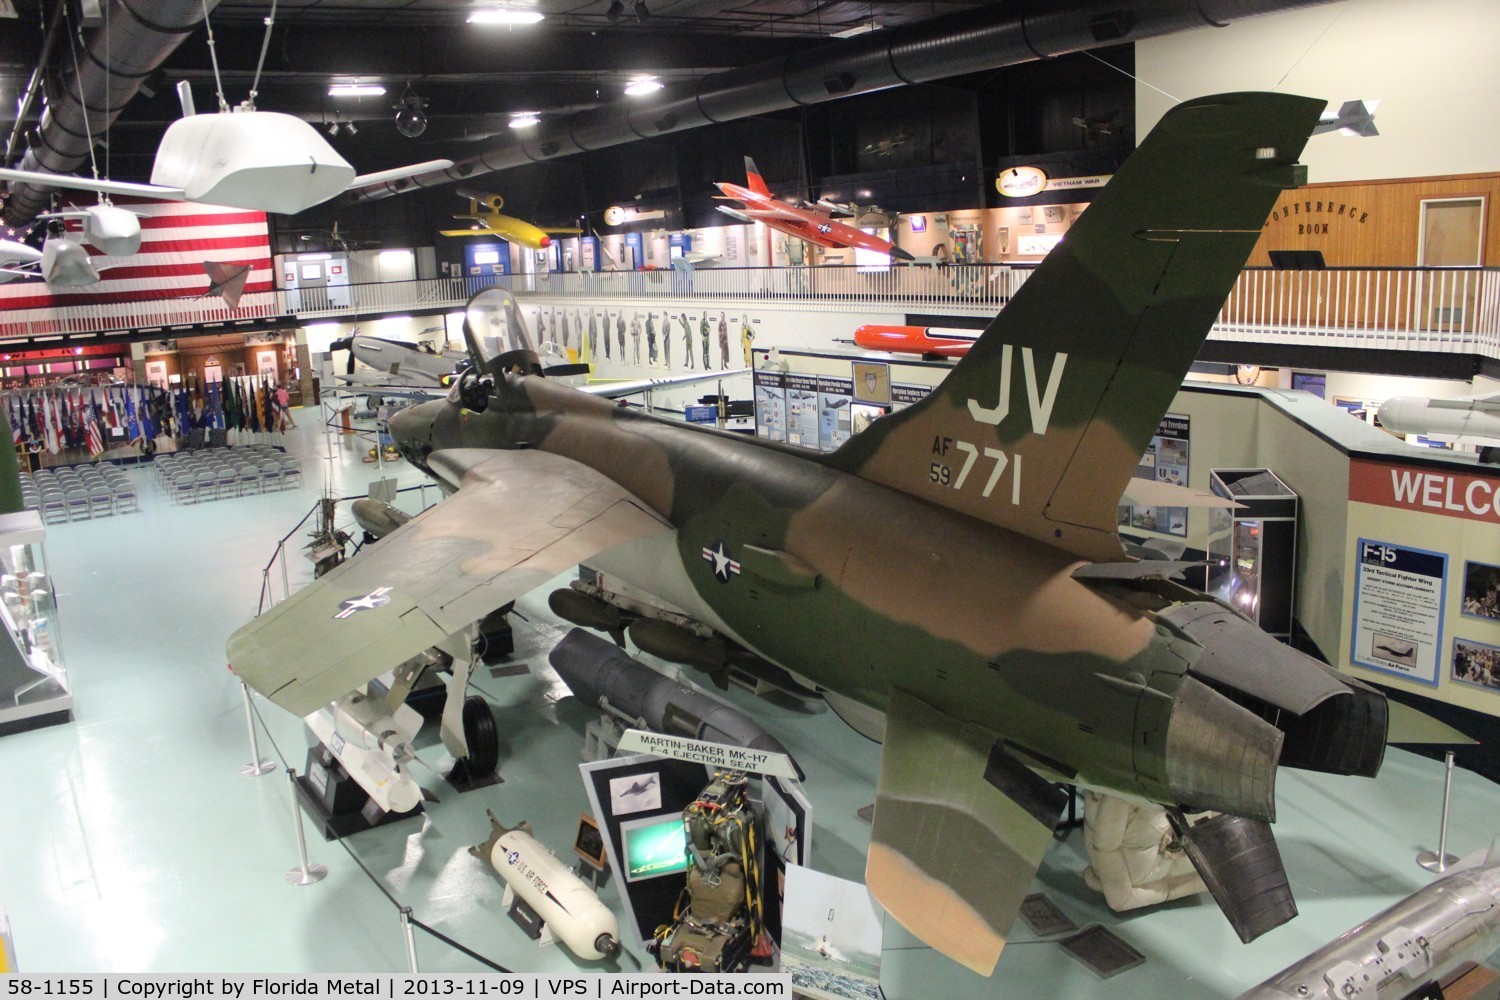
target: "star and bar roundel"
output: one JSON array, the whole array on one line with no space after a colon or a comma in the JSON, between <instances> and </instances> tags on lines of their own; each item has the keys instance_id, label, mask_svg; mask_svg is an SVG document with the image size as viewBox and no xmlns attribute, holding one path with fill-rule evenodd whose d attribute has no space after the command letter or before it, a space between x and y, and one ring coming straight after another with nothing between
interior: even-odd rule
<instances>
[{"instance_id":1,"label":"star and bar roundel","mask_svg":"<svg viewBox=\"0 0 1500 1000\"><path fill-rule=\"evenodd\" d=\"M739 575L741 571L740 563L732 558L726 544L721 540L717 540L712 547L705 546L701 550L703 560L711 563L714 575L722 583L729 583L732 576Z\"/></svg>"},{"instance_id":2,"label":"star and bar roundel","mask_svg":"<svg viewBox=\"0 0 1500 1000\"><path fill-rule=\"evenodd\" d=\"M346 599L340 603L339 610L333 617L340 620L349 618L359 611L372 610L390 602L389 594L394 588L387 586L378 588L366 595Z\"/></svg>"}]
</instances>

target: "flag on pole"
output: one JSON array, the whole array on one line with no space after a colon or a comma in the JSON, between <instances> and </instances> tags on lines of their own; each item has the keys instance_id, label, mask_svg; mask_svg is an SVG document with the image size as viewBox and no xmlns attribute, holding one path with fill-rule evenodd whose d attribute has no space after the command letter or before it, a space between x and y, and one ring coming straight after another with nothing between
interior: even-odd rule
<instances>
[{"instance_id":1,"label":"flag on pole","mask_svg":"<svg viewBox=\"0 0 1500 1000\"><path fill-rule=\"evenodd\" d=\"M104 450L103 437L95 410L91 405L85 417L85 432L86 446L91 456L97 459Z\"/></svg>"}]
</instances>

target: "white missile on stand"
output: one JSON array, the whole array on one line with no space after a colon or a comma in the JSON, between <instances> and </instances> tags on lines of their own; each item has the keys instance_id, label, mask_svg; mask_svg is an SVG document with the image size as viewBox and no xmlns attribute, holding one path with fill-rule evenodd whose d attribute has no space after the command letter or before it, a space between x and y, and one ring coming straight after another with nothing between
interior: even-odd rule
<instances>
[{"instance_id":1,"label":"white missile on stand","mask_svg":"<svg viewBox=\"0 0 1500 1000\"><path fill-rule=\"evenodd\" d=\"M329 749L359 786L386 812L404 813L414 808L423 801L423 790L403 768L414 757L412 743L422 724L422 716L404 703L390 711L382 699L373 699L361 692L353 692L305 717L304 721L321 742Z\"/></svg>"},{"instance_id":2,"label":"white missile on stand","mask_svg":"<svg viewBox=\"0 0 1500 1000\"><path fill-rule=\"evenodd\" d=\"M1455 440L1465 444L1486 443L1493 445L1500 442L1500 393L1486 396L1455 399L1443 399L1423 397L1392 397L1381 404L1378 413L1381 425L1398 434L1411 434Z\"/></svg>"},{"instance_id":3,"label":"white missile on stand","mask_svg":"<svg viewBox=\"0 0 1500 1000\"><path fill-rule=\"evenodd\" d=\"M1428 981L1441 977L1465 959L1482 960L1500 945L1500 852L1493 848L1483 865L1454 872L1416 892L1373 917L1244 994L1238 1000L1401 1000Z\"/></svg>"},{"instance_id":4,"label":"white missile on stand","mask_svg":"<svg viewBox=\"0 0 1500 1000\"><path fill-rule=\"evenodd\" d=\"M470 848L470 854L488 861L507 886L503 905L509 908L513 896L518 896L539 916L552 936L581 958L591 960L617 958L621 950L617 917L598 899L594 891L549 850L532 836L525 822L516 828L505 828L489 812L492 828L491 837L484 843Z\"/></svg>"}]
</instances>

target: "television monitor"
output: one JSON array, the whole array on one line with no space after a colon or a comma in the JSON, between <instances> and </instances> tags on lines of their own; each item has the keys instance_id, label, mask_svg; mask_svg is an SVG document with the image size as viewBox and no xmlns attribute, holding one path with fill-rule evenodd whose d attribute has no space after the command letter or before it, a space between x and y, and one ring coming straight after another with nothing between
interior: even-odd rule
<instances>
[{"instance_id":1,"label":"television monitor","mask_svg":"<svg viewBox=\"0 0 1500 1000\"><path fill-rule=\"evenodd\" d=\"M1326 265L1321 250L1273 250L1268 253L1273 268L1280 270L1324 270Z\"/></svg>"},{"instance_id":2,"label":"television monitor","mask_svg":"<svg viewBox=\"0 0 1500 1000\"><path fill-rule=\"evenodd\" d=\"M689 863L686 847L686 836L681 814L665 815L624 821L619 825L624 859L624 877L627 882L634 882L685 871Z\"/></svg>"}]
</instances>

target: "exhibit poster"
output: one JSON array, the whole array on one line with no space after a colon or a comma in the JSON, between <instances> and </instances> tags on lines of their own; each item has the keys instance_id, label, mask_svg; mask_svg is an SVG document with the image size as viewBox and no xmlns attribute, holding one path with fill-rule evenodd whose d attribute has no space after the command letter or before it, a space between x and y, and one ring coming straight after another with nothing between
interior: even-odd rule
<instances>
[{"instance_id":1,"label":"exhibit poster","mask_svg":"<svg viewBox=\"0 0 1500 1000\"><path fill-rule=\"evenodd\" d=\"M882 911L876 910L865 885L795 865L787 865L782 934L782 971L791 974L794 994L820 1000L883 1000L879 977L883 937Z\"/></svg>"},{"instance_id":2,"label":"exhibit poster","mask_svg":"<svg viewBox=\"0 0 1500 1000\"><path fill-rule=\"evenodd\" d=\"M1135 478L1152 479L1176 486L1187 487L1189 470L1190 417L1168 413L1163 417L1134 474ZM1149 507L1122 505L1121 523L1137 529L1187 538L1187 507Z\"/></svg>"},{"instance_id":3,"label":"exhibit poster","mask_svg":"<svg viewBox=\"0 0 1500 1000\"><path fill-rule=\"evenodd\" d=\"M853 396L858 402L874 404L888 404L891 400L891 391L889 365L883 363L853 362Z\"/></svg>"},{"instance_id":4,"label":"exhibit poster","mask_svg":"<svg viewBox=\"0 0 1500 1000\"><path fill-rule=\"evenodd\" d=\"M1359 666L1404 677L1431 686L1437 686L1447 563L1447 555L1361 538L1357 546L1352 661Z\"/></svg>"},{"instance_id":5,"label":"exhibit poster","mask_svg":"<svg viewBox=\"0 0 1500 1000\"><path fill-rule=\"evenodd\" d=\"M892 383L891 388L891 412L899 411L919 401L927 396L931 391L931 387L920 385L912 385Z\"/></svg>"},{"instance_id":6,"label":"exhibit poster","mask_svg":"<svg viewBox=\"0 0 1500 1000\"><path fill-rule=\"evenodd\" d=\"M1464 571L1464 588L1461 608L1464 615L1500 622L1500 567L1466 560Z\"/></svg>"},{"instance_id":7,"label":"exhibit poster","mask_svg":"<svg viewBox=\"0 0 1500 1000\"><path fill-rule=\"evenodd\" d=\"M852 418L850 408L853 395L853 379L828 376L818 376L817 381L819 402L818 447L824 451L833 451L848 440L852 434Z\"/></svg>"},{"instance_id":8,"label":"exhibit poster","mask_svg":"<svg viewBox=\"0 0 1500 1000\"><path fill-rule=\"evenodd\" d=\"M861 403L852 403L850 407L851 415L851 434L856 435L868 428L870 424L887 412L884 406Z\"/></svg>"},{"instance_id":9,"label":"exhibit poster","mask_svg":"<svg viewBox=\"0 0 1500 1000\"><path fill-rule=\"evenodd\" d=\"M753 377L755 389L755 423L757 436L779 442L787 441L787 417L785 380L783 373L771 371L755 371Z\"/></svg>"},{"instance_id":10,"label":"exhibit poster","mask_svg":"<svg viewBox=\"0 0 1500 1000\"><path fill-rule=\"evenodd\" d=\"M786 422L786 442L808 448L818 448L818 377L788 373L784 376L786 391L787 417Z\"/></svg>"},{"instance_id":11,"label":"exhibit poster","mask_svg":"<svg viewBox=\"0 0 1500 1000\"><path fill-rule=\"evenodd\" d=\"M1464 638L1455 638L1453 643L1452 666L1452 679L1458 682L1484 688L1493 693L1500 693L1500 647Z\"/></svg>"},{"instance_id":12,"label":"exhibit poster","mask_svg":"<svg viewBox=\"0 0 1500 1000\"><path fill-rule=\"evenodd\" d=\"M660 810L662 805L660 784L655 773L642 776L627 776L612 778L609 785L611 814L618 816L627 815L638 812Z\"/></svg>"}]
</instances>

